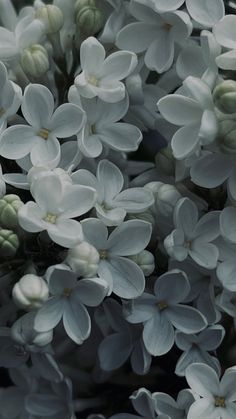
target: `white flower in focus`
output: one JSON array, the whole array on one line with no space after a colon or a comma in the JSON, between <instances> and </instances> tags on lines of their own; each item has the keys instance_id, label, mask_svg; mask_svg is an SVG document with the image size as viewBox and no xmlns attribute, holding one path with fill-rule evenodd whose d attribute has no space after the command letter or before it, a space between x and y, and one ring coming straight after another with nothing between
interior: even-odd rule
<instances>
[{"instance_id":1,"label":"white flower in focus","mask_svg":"<svg viewBox=\"0 0 236 419\"><path fill-rule=\"evenodd\" d=\"M208 365L200 363L194 363L188 367L186 371L186 379L192 390L200 396L190 407L188 414L187 419L211 418L226 419L234 419L236 416L236 385L236 368L234 367L226 369L225 372L220 380L216 372Z\"/></svg>"},{"instance_id":2,"label":"white flower in focus","mask_svg":"<svg viewBox=\"0 0 236 419\"><path fill-rule=\"evenodd\" d=\"M164 241L164 245L167 252L171 257L179 261L183 261L189 256L199 265L208 269L215 269L219 255L219 250L215 244L209 243L219 236L219 211L210 211L198 220L198 209L194 202L187 198L181 198L176 205L174 212L174 222L175 228L170 235L167 236Z\"/></svg>"},{"instance_id":3,"label":"white flower in focus","mask_svg":"<svg viewBox=\"0 0 236 419\"><path fill-rule=\"evenodd\" d=\"M201 146L211 144L215 139L218 132L218 125L217 118L214 111L214 105L210 88L200 79L189 76L183 83L183 94L174 94L168 95L159 100L158 107L161 114L166 120L178 126L182 126L174 135L171 142L171 145L173 152L175 158L180 160L193 155L200 150Z\"/></svg>"},{"instance_id":4,"label":"white flower in focus","mask_svg":"<svg viewBox=\"0 0 236 419\"><path fill-rule=\"evenodd\" d=\"M136 126L123 122L119 122L125 115L129 106L128 96L126 95L125 99L113 104L105 102L97 98L91 99L80 98L77 89L73 85L69 92L69 101L81 107L86 113L87 119L87 123L77 136L78 140L78 146L82 153L87 157L97 157L102 153L104 146L116 151L127 152L136 151L142 139L142 133Z\"/></svg>"},{"instance_id":5,"label":"white flower in focus","mask_svg":"<svg viewBox=\"0 0 236 419\"><path fill-rule=\"evenodd\" d=\"M78 133L85 121L85 116L83 111L77 106L73 104L62 104L54 111L54 99L52 94L48 88L42 85L36 84L30 84L25 89L23 101L21 109L24 116L29 125L24 125L20 124L12 126L6 129L0 137L0 155L9 159L19 159L29 154L33 165L40 166L49 164L54 166L60 161L60 145L58 138L66 138Z\"/></svg>"},{"instance_id":6,"label":"white flower in focus","mask_svg":"<svg viewBox=\"0 0 236 419\"><path fill-rule=\"evenodd\" d=\"M236 15L227 15L221 19L213 28L213 32L218 43L223 47L228 49L228 50L216 58L216 62L219 68L227 70L233 70L232 71L236 69L236 41L235 30L234 30L236 22Z\"/></svg>"},{"instance_id":7,"label":"white flower in focus","mask_svg":"<svg viewBox=\"0 0 236 419\"><path fill-rule=\"evenodd\" d=\"M75 185L69 186L64 190L63 183L57 175L52 173L46 176L40 177L37 181L32 183L31 192L36 202L30 201L21 207L18 213L20 226L27 231L32 232L39 232L47 229L48 234L53 241L58 244L65 247L72 247L79 243L83 240L83 235L81 226L79 222L71 219L79 216L90 210L94 205L96 194L93 188Z\"/></svg>"},{"instance_id":8,"label":"white flower in focus","mask_svg":"<svg viewBox=\"0 0 236 419\"><path fill-rule=\"evenodd\" d=\"M129 12L139 21L130 23L120 30L118 34L117 34L116 45L121 49L125 48L136 53L145 52L144 61L146 65L150 70L154 70L159 73L162 73L170 69L173 63L176 46L183 43L189 36L192 30L192 24L188 14L182 11L171 11L159 14L156 10L156 12L151 8L138 3L135 1L131 1Z\"/></svg>"},{"instance_id":9,"label":"white flower in focus","mask_svg":"<svg viewBox=\"0 0 236 419\"><path fill-rule=\"evenodd\" d=\"M82 71L75 79L75 85L81 95L87 98L92 98L97 96L105 102L113 103L122 100L125 96L125 87L121 80L127 77L135 68L137 64L137 58L135 54L128 51L120 51L110 54L106 59L105 57L106 53L104 47L93 37L88 37L82 44L80 50L80 58Z\"/></svg>"},{"instance_id":10,"label":"white flower in focus","mask_svg":"<svg viewBox=\"0 0 236 419\"><path fill-rule=\"evenodd\" d=\"M84 169L80 169L76 172L73 173L73 182L81 185L93 187L97 192L97 201L95 205L97 215L107 226L113 226L121 224L127 213L139 213L151 206L154 200L151 192L140 187L122 190L124 183L124 178L119 168L109 161L107 160L101 160L98 165L97 170L96 177L90 172Z\"/></svg>"},{"instance_id":11,"label":"white flower in focus","mask_svg":"<svg viewBox=\"0 0 236 419\"><path fill-rule=\"evenodd\" d=\"M135 298L143 293L145 285L145 279L141 268L133 261L126 257L134 255L140 252L148 245L151 235L151 225L145 221L137 220L132 220L126 221L112 231L108 238L108 230L102 221L94 218L89 218L81 222L85 239L96 248L100 255L100 259L97 274L109 284L109 294L113 292L122 298Z\"/></svg>"},{"instance_id":12,"label":"white flower in focus","mask_svg":"<svg viewBox=\"0 0 236 419\"><path fill-rule=\"evenodd\" d=\"M91 322L89 314L85 306L94 307L99 305L103 300L107 293L107 285L105 281L99 278L94 278L82 279L78 281L76 275L65 265L56 265L49 268L46 274L51 296L37 312L34 325L36 331L41 332L46 332L55 328L58 323L62 320L66 332L69 337L78 344L82 344L85 339L90 335L91 327Z\"/></svg>"}]
</instances>

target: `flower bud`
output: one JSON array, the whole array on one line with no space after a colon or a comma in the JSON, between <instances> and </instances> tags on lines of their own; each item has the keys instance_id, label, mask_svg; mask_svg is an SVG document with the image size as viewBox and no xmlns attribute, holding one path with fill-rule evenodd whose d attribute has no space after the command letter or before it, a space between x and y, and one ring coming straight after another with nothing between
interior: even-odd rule
<instances>
[{"instance_id":1,"label":"flower bud","mask_svg":"<svg viewBox=\"0 0 236 419\"><path fill-rule=\"evenodd\" d=\"M77 28L83 35L87 36L91 36L95 34L102 28L104 21L103 15L101 11L97 8L95 0L77 0L75 7L75 15L76 15L75 19Z\"/></svg>"},{"instance_id":2,"label":"flower bud","mask_svg":"<svg viewBox=\"0 0 236 419\"><path fill-rule=\"evenodd\" d=\"M132 260L141 268L145 276L148 276L154 271L155 267L155 262L154 257L151 252L147 251L148 250L143 250L143 251L136 255L128 257Z\"/></svg>"},{"instance_id":3,"label":"flower bud","mask_svg":"<svg viewBox=\"0 0 236 419\"><path fill-rule=\"evenodd\" d=\"M48 71L49 67L49 63L47 51L44 47L38 44L35 44L23 50L21 57L21 64L24 71L30 76L35 77L33 78L38 78L45 74Z\"/></svg>"},{"instance_id":4,"label":"flower bud","mask_svg":"<svg viewBox=\"0 0 236 419\"><path fill-rule=\"evenodd\" d=\"M23 205L23 203L19 197L17 195L13 194L8 194L3 197L0 201L0 225L4 227L12 229L13 228L17 227L18 223L18 212L19 208Z\"/></svg>"},{"instance_id":5,"label":"flower bud","mask_svg":"<svg viewBox=\"0 0 236 419\"><path fill-rule=\"evenodd\" d=\"M227 153L231 154L236 152L236 121L232 120L228 119L230 120L224 120L220 122L219 127L219 138L221 150L226 153Z\"/></svg>"},{"instance_id":6,"label":"flower bud","mask_svg":"<svg viewBox=\"0 0 236 419\"><path fill-rule=\"evenodd\" d=\"M42 21L45 26L46 33L49 34L53 34L57 32L62 28L64 19L61 10L57 6L50 4L38 8L35 17L38 19Z\"/></svg>"},{"instance_id":7,"label":"flower bud","mask_svg":"<svg viewBox=\"0 0 236 419\"><path fill-rule=\"evenodd\" d=\"M150 210L146 210L146 211L141 213L135 214L129 214L127 218L130 220L134 219L137 220L142 220L150 223L154 226L156 223L155 218L151 211Z\"/></svg>"},{"instance_id":8,"label":"flower bud","mask_svg":"<svg viewBox=\"0 0 236 419\"><path fill-rule=\"evenodd\" d=\"M19 241L18 237L13 231L4 229L0 229L0 256L5 258L9 258L14 257L18 249L19 245Z\"/></svg>"},{"instance_id":9,"label":"flower bud","mask_svg":"<svg viewBox=\"0 0 236 419\"><path fill-rule=\"evenodd\" d=\"M157 153L155 157L155 161L157 168L160 168L164 174L171 176L173 176L175 173L175 160L172 153L171 149L168 147L164 147Z\"/></svg>"},{"instance_id":10,"label":"flower bud","mask_svg":"<svg viewBox=\"0 0 236 419\"><path fill-rule=\"evenodd\" d=\"M52 330L45 332L36 332L34 328L35 312L31 312L26 314L21 317L15 322L11 328L11 336L14 340L20 344L25 346L27 350L33 351L37 351L37 348L34 349L35 346L42 347L48 345L52 340L53 336L53 332Z\"/></svg>"},{"instance_id":11,"label":"flower bud","mask_svg":"<svg viewBox=\"0 0 236 419\"><path fill-rule=\"evenodd\" d=\"M12 292L13 299L18 307L26 310L30 310L39 308L42 306L43 302L47 300L49 295L48 287L44 279L33 274L25 274L14 286Z\"/></svg>"},{"instance_id":12,"label":"flower bud","mask_svg":"<svg viewBox=\"0 0 236 419\"><path fill-rule=\"evenodd\" d=\"M100 259L99 254L95 247L88 243L84 241L83 242L68 250L67 257L65 261L71 268L75 273L86 278L87 277L93 277L97 272L99 261Z\"/></svg>"},{"instance_id":13,"label":"flower bud","mask_svg":"<svg viewBox=\"0 0 236 419\"><path fill-rule=\"evenodd\" d=\"M151 190L154 196L155 200L155 206L158 212L162 214L164 216L168 216L172 215L175 206L177 202L181 197L181 195L177 189L174 185L166 184L165 184L161 182L151 182L145 185L145 189L147 189Z\"/></svg>"},{"instance_id":14,"label":"flower bud","mask_svg":"<svg viewBox=\"0 0 236 419\"><path fill-rule=\"evenodd\" d=\"M223 82L216 86L213 92L213 99L215 103L216 106L224 113L236 113L236 81L232 80L224 80Z\"/></svg>"}]
</instances>

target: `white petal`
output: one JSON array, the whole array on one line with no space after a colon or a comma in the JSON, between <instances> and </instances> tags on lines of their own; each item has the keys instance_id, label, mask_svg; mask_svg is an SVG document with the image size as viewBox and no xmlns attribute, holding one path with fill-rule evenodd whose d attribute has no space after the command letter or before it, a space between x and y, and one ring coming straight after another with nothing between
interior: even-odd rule
<instances>
[{"instance_id":1,"label":"white petal","mask_svg":"<svg viewBox=\"0 0 236 419\"><path fill-rule=\"evenodd\" d=\"M79 301L83 304L86 305L90 307L95 307L101 304L107 293L107 286L106 282L99 278L91 278L87 279L81 279L78 283L76 288L73 293L75 297Z\"/></svg>"},{"instance_id":2,"label":"white petal","mask_svg":"<svg viewBox=\"0 0 236 419\"><path fill-rule=\"evenodd\" d=\"M184 80L185 79L189 76L200 77L201 77L206 69L206 65L204 60L203 57L202 50L200 46L196 44L192 44L194 45L188 45L187 47L183 48L179 55L177 59L176 66L176 70L180 78Z\"/></svg>"},{"instance_id":3,"label":"white petal","mask_svg":"<svg viewBox=\"0 0 236 419\"><path fill-rule=\"evenodd\" d=\"M177 203L175 207L174 214L174 223L177 229L181 229L184 233L187 238L192 238L194 229L198 219L198 209L195 203L188 198L181 198Z\"/></svg>"},{"instance_id":4,"label":"white petal","mask_svg":"<svg viewBox=\"0 0 236 419\"><path fill-rule=\"evenodd\" d=\"M200 363L196 363L189 366L186 371L186 379L189 385L192 389L194 391L199 395L203 397L208 399L208 403L214 400L214 395L219 395L219 379L216 372L212 368L205 364Z\"/></svg>"},{"instance_id":5,"label":"white petal","mask_svg":"<svg viewBox=\"0 0 236 419\"><path fill-rule=\"evenodd\" d=\"M125 98L126 90L124 85L122 82L115 80L108 80L107 82L106 78L104 81L103 79L99 88L96 88L96 95L102 100L109 103L115 103L124 99Z\"/></svg>"},{"instance_id":6,"label":"white petal","mask_svg":"<svg viewBox=\"0 0 236 419\"><path fill-rule=\"evenodd\" d=\"M148 244L150 240L152 229L150 224L144 221L138 220L130 220L123 223L114 230L111 234L108 240L109 255L113 255L111 254L122 256L134 255L142 251Z\"/></svg>"},{"instance_id":7,"label":"white petal","mask_svg":"<svg viewBox=\"0 0 236 419\"><path fill-rule=\"evenodd\" d=\"M114 198L121 190L123 186L124 181L123 176L119 168L112 163L107 160L101 160L98 165L97 172L97 178L100 185L99 186L103 189L104 193L104 201L108 201Z\"/></svg>"},{"instance_id":8,"label":"white petal","mask_svg":"<svg viewBox=\"0 0 236 419\"><path fill-rule=\"evenodd\" d=\"M228 260L221 263L217 266L217 276L225 288L233 292L236 292L236 280L235 282L236 274L236 263L233 261Z\"/></svg>"},{"instance_id":9,"label":"white petal","mask_svg":"<svg viewBox=\"0 0 236 419\"><path fill-rule=\"evenodd\" d=\"M48 227L48 234L53 241L58 244L62 246L67 248L71 248L82 241L83 240L83 236L81 224L77 221L70 219L64 219L60 218L55 225L53 224Z\"/></svg>"},{"instance_id":10,"label":"white petal","mask_svg":"<svg viewBox=\"0 0 236 419\"><path fill-rule=\"evenodd\" d=\"M227 48L236 49L236 32L235 28L236 20L236 16L234 15L227 15L224 17L214 26L213 32L218 43L223 46Z\"/></svg>"},{"instance_id":11,"label":"white petal","mask_svg":"<svg viewBox=\"0 0 236 419\"><path fill-rule=\"evenodd\" d=\"M218 415L214 403L214 401L210 401L207 399L201 399L196 401L190 406L190 408L188 414L188 418L191 419L202 419L203 417L209 419L216 419Z\"/></svg>"},{"instance_id":12,"label":"white petal","mask_svg":"<svg viewBox=\"0 0 236 419\"><path fill-rule=\"evenodd\" d=\"M158 356L162 355L168 352L172 347L174 343L174 331L173 327L167 318L162 314L158 313L149 320L144 324L143 337L144 343L146 348L151 355Z\"/></svg>"},{"instance_id":13,"label":"white petal","mask_svg":"<svg viewBox=\"0 0 236 419\"><path fill-rule=\"evenodd\" d=\"M37 138L32 129L33 128L23 125L16 125L8 128L3 132L0 138L0 155L6 158L11 159L19 159L25 156L30 152L37 141Z\"/></svg>"},{"instance_id":14,"label":"white petal","mask_svg":"<svg viewBox=\"0 0 236 419\"><path fill-rule=\"evenodd\" d=\"M189 254L196 263L201 266L208 269L213 269L216 267L219 256L219 251L217 247L214 245L215 244L202 242L201 239L197 239L192 242L191 249L189 250Z\"/></svg>"},{"instance_id":15,"label":"white petal","mask_svg":"<svg viewBox=\"0 0 236 419\"><path fill-rule=\"evenodd\" d=\"M231 402L235 402L236 400L236 391L235 387L236 377L236 371L235 367L231 367L226 370L221 380L220 386L221 390L223 396L226 396L228 401Z\"/></svg>"},{"instance_id":16,"label":"white petal","mask_svg":"<svg viewBox=\"0 0 236 419\"><path fill-rule=\"evenodd\" d=\"M58 214L58 209L62 196L62 183L60 179L57 175L51 173L49 174L37 179L37 181L33 182L31 188L31 192L33 196L39 207L47 212L54 213Z\"/></svg>"},{"instance_id":17,"label":"white petal","mask_svg":"<svg viewBox=\"0 0 236 419\"><path fill-rule=\"evenodd\" d=\"M236 243L236 208L232 207L228 207L223 209L220 216L220 227L221 233L225 239L233 243Z\"/></svg>"},{"instance_id":18,"label":"white petal","mask_svg":"<svg viewBox=\"0 0 236 419\"><path fill-rule=\"evenodd\" d=\"M180 303L178 302L183 301L188 294L190 290L190 286L185 273L176 269L174 269L160 276L156 281L154 287L154 292L159 301L162 300L168 303L173 304Z\"/></svg>"},{"instance_id":19,"label":"white petal","mask_svg":"<svg viewBox=\"0 0 236 419\"><path fill-rule=\"evenodd\" d=\"M96 191L92 188L78 185L69 186L64 192L62 200L60 204L60 211L63 212L63 217L68 218L72 218L77 217L88 212L94 205L97 197Z\"/></svg>"},{"instance_id":20,"label":"white petal","mask_svg":"<svg viewBox=\"0 0 236 419\"><path fill-rule=\"evenodd\" d=\"M176 328L184 333L196 333L202 330L207 326L207 322L205 318L199 311L194 308L190 306L179 304L180 305L171 306L167 308L165 313L168 318L171 322Z\"/></svg>"},{"instance_id":21,"label":"white petal","mask_svg":"<svg viewBox=\"0 0 236 419\"><path fill-rule=\"evenodd\" d=\"M135 22L127 25L118 32L116 40L116 44L120 49L124 49L132 51L138 53L145 51L153 40L158 36L158 29L156 26L149 23L139 22ZM139 39L139 42L136 40Z\"/></svg>"},{"instance_id":22,"label":"white petal","mask_svg":"<svg viewBox=\"0 0 236 419\"><path fill-rule=\"evenodd\" d=\"M153 201L153 194L147 190L143 189L145 188L140 188L136 187L138 188L133 188L127 189L119 193L113 200L112 205L118 207L124 208L127 212L131 212L134 213L143 211L152 205Z\"/></svg>"},{"instance_id":23,"label":"white petal","mask_svg":"<svg viewBox=\"0 0 236 419\"><path fill-rule=\"evenodd\" d=\"M106 336L99 346L98 351L98 355L101 368L106 371L111 371L120 367L123 365L130 355L132 348L131 337L126 333L116 333Z\"/></svg>"},{"instance_id":24,"label":"white petal","mask_svg":"<svg viewBox=\"0 0 236 419\"><path fill-rule=\"evenodd\" d=\"M158 108L163 117L168 121L176 125L189 125L197 122L201 119L202 111L200 107L197 102L193 99L176 94L168 95L160 99L158 103Z\"/></svg>"},{"instance_id":25,"label":"white petal","mask_svg":"<svg viewBox=\"0 0 236 419\"><path fill-rule=\"evenodd\" d=\"M81 129L85 122L85 114L83 110L76 105L72 104L65 103L57 108L53 115L51 120L48 126L48 129L53 131L53 135L57 137L62 138L70 137L78 133Z\"/></svg>"},{"instance_id":26,"label":"white petal","mask_svg":"<svg viewBox=\"0 0 236 419\"><path fill-rule=\"evenodd\" d=\"M218 21L224 17L225 9L223 0L186 0L186 5L189 13L191 17L199 23L207 27L211 27L215 25Z\"/></svg>"},{"instance_id":27,"label":"white petal","mask_svg":"<svg viewBox=\"0 0 236 419\"><path fill-rule=\"evenodd\" d=\"M42 417L52 416L60 414L64 407L63 404L63 400L60 400L58 396L49 394L38 394L30 393L25 399L25 403L27 410L30 414L35 415Z\"/></svg>"},{"instance_id":28,"label":"white petal","mask_svg":"<svg viewBox=\"0 0 236 419\"><path fill-rule=\"evenodd\" d=\"M82 42L80 50L80 57L81 65L82 69L92 75L96 75L100 70L102 65L105 58L105 50L101 43L95 38L94 37L90 37L88 38Z\"/></svg>"},{"instance_id":29,"label":"white petal","mask_svg":"<svg viewBox=\"0 0 236 419\"><path fill-rule=\"evenodd\" d=\"M51 134L47 140L37 137L37 143L32 147L30 157L31 161L34 166L46 166L50 168L53 168L57 166L60 160L61 154L60 146L59 142L56 137L52 136Z\"/></svg>"},{"instance_id":30,"label":"white petal","mask_svg":"<svg viewBox=\"0 0 236 419\"><path fill-rule=\"evenodd\" d=\"M211 211L203 216L198 222L194 230L194 236L196 237L198 236L203 241L213 241L220 234L219 229L219 219L220 211Z\"/></svg>"},{"instance_id":31,"label":"white petal","mask_svg":"<svg viewBox=\"0 0 236 419\"><path fill-rule=\"evenodd\" d=\"M174 135L171 142L172 151L175 158L181 160L194 154L198 149L200 143L199 132L199 125L189 125L179 129Z\"/></svg>"},{"instance_id":32,"label":"white petal","mask_svg":"<svg viewBox=\"0 0 236 419\"><path fill-rule=\"evenodd\" d=\"M45 230L45 226L41 219L45 216L45 211L42 210L36 203L32 202L27 202L26 204L21 207L18 211L18 215L19 221L20 226L27 231L34 233L35 232L39 232Z\"/></svg>"},{"instance_id":33,"label":"white petal","mask_svg":"<svg viewBox=\"0 0 236 419\"><path fill-rule=\"evenodd\" d=\"M91 321L87 309L83 305L78 303L77 299L74 298L72 293L72 296L65 301L65 308L63 314L63 323L65 330L67 334L74 342L78 344L82 344L85 339L87 339L90 334L91 328Z\"/></svg>"},{"instance_id":34,"label":"white petal","mask_svg":"<svg viewBox=\"0 0 236 419\"><path fill-rule=\"evenodd\" d=\"M218 67L224 70L232 70L230 71L236 70L236 52L235 50L231 50L222 54L217 57L216 58L216 63Z\"/></svg>"},{"instance_id":35,"label":"white petal","mask_svg":"<svg viewBox=\"0 0 236 419\"><path fill-rule=\"evenodd\" d=\"M176 229L164 239L164 246L168 255L175 259L179 261L182 261L186 259L188 255L188 250L186 246L185 245L185 239L183 231L179 229Z\"/></svg>"},{"instance_id":36,"label":"white petal","mask_svg":"<svg viewBox=\"0 0 236 419\"><path fill-rule=\"evenodd\" d=\"M110 226L117 226L121 224L124 219L126 215L126 211L122 208L116 208L108 210L104 209L103 206L97 204L95 205L96 211L96 213L99 219L101 219L105 225Z\"/></svg>"},{"instance_id":37,"label":"white petal","mask_svg":"<svg viewBox=\"0 0 236 419\"><path fill-rule=\"evenodd\" d=\"M81 223L85 239L97 249L99 250L104 249L102 250L107 249L107 242L108 232L107 228L101 220L94 218L87 218L89 219L82 220Z\"/></svg>"},{"instance_id":38,"label":"white petal","mask_svg":"<svg viewBox=\"0 0 236 419\"><path fill-rule=\"evenodd\" d=\"M138 150L137 149L142 139L142 133L138 128L133 125L125 123L116 123L109 126L103 128L100 135L98 134L99 139L106 144L111 148L115 150L127 152Z\"/></svg>"},{"instance_id":39,"label":"white petal","mask_svg":"<svg viewBox=\"0 0 236 419\"><path fill-rule=\"evenodd\" d=\"M131 303L130 307L125 307L125 317L129 322L134 324L139 323L145 322L153 317L157 313L158 309L156 305L157 301L156 297L151 294L146 293L144 292L141 297L138 298Z\"/></svg>"},{"instance_id":40,"label":"white petal","mask_svg":"<svg viewBox=\"0 0 236 419\"><path fill-rule=\"evenodd\" d=\"M54 101L52 93L50 92L48 88L40 84L30 84L25 88L22 106L22 112L25 118L30 125L37 129L47 128L53 112L54 106Z\"/></svg>"},{"instance_id":41,"label":"white petal","mask_svg":"<svg viewBox=\"0 0 236 419\"><path fill-rule=\"evenodd\" d=\"M232 169L232 165L230 160L228 156L225 156L221 154L213 153L196 160L196 163L193 164L190 171L192 181L196 184L203 187L208 188L213 188L222 184L229 176Z\"/></svg>"},{"instance_id":42,"label":"white petal","mask_svg":"<svg viewBox=\"0 0 236 419\"><path fill-rule=\"evenodd\" d=\"M43 305L38 311L36 315L35 320L34 326L36 331L41 332L45 332L53 329L60 321L63 313L64 307L62 300L60 296L56 297L53 297L43 304Z\"/></svg>"},{"instance_id":43,"label":"white petal","mask_svg":"<svg viewBox=\"0 0 236 419\"><path fill-rule=\"evenodd\" d=\"M173 62L174 56L174 43L169 33L165 29L160 31L157 39L152 42L145 55L144 60L146 65L150 70L154 70L158 72L158 73L162 73L170 68Z\"/></svg>"},{"instance_id":44,"label":"white petal","mask_svg":"<svg viewBox=\"0 0 236 419\"><path fill-rule=\"evenodd\" d=\"M111 80L122 80L125 78L134 70L138 63L137 57L134 53L127 51L118 51L111 54L105 59L101 73L100 77L106 82L108 82Z\"/></svg>"}]
</instances>

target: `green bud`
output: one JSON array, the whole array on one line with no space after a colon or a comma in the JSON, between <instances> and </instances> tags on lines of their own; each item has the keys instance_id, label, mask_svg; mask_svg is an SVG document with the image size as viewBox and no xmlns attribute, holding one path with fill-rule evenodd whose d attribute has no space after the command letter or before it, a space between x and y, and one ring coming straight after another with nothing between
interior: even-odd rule
<instances>
[{"instance_id":1,"label":"green bud","mask_svg":"<svg viewBox=\"0 0 236 419\"><path fill-rule=\"evenodd\" d=\"M23 205L23 203L17 195L13 194L8 194L3 197L0 201L0 225L4 227L12 229L18 226L18 212L19 208Z\"/></svg>"},{"instance_id":2,"label":"green bud","mask_svg":"<svg viewBox=\"0 0 236 419\"><path fill-rule=\"evenodd\" d=\"M213 97L215 104L218 108L218 109L224 113L236 113L236 81L232 80L226 80L216 86L213 92Z\"/></svg>"},{"instance_id":3,"label":"green bud","mask_svg":"<svg viewBox=\"0 0 236 419\"><path fill-rule=\"evenodd\" d=\"M38 8L35 15L36 18L42 21L45 26L46 32L48 34L52 34L56 33L62 28L64 19L63 16L62 12L59 7L56 6L52 4L50 4Z\"/></svg>"},{"instance_id":4,"label":"green bud","mask_svg":"<svg viewBox=\"0 0 236 419\"><path fill-rule=\"evenodd\" d=\"M77 0L75 7L75 19L77 28L79 32L86 36L91 36L97 33L103 26L104 20L102 12L96 6L96 2L93 0Z\"/></svg>"},{"instance_id":5,"label":"green bud","mask_svg":"<svg viewBox=\"0 0 236 419\"><path fill-rule=\"evenodd\" d=\"M0 229L0 256L5 258L9 258L14 256L18 249L19 245L19 241L18 237L13 231L4 229Z\"/></svg>"},{"instance_id":6,"label":"green bud","mask_svg":"<svg viewBox=\"0 0 236 419\"><path fill-rule=\"evenodd\" d=\"M21 63L22 67L26 74L30 74L29 75L34 77L35 78L41 77L43 75L48 71L49 67L49 63L47 50L42 46L38 44L35 44L30 47L23 50L21 57Z\"/></svg>"}]
</instances>

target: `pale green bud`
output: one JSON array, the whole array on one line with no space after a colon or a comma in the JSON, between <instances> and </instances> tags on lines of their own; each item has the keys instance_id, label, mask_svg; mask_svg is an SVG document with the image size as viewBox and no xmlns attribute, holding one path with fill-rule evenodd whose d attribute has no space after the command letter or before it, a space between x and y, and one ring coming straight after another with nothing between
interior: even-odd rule
<instances>
[{"instance_id":1,"label":"pale green bud","mask_svg":"<svg viewBox=\"0 0 236 419\"><path fill-rule=\"evenodd\" d=\"M219 136L220 146L223 152L231 154L236 152L236 121L230 120L224 120L220 122L219 127Z\"/></svg>"},{"instance_id":2,"label":"pale green bud","mask_svg":"<svg viewBox=\"0 0 236 419\"><path fill-rule=\"evenodd\" d=\"M156 167L161 169L162 172L167 175L172 176L175 174L175 160L172 153L171 149L168 147L164 147L156 154L155 159Z\"/></svg>"},{"instance_id":3,"label":"pale green bud","mask_svg":"<svg viewBox=\"0 0 236 419\"><path fill-rule=\"evenodd\" d=\"M27 310L37 309L41 307L44 301L48 300L49 294L47 283L44 280L44 279L34 274L25 274L14 286L12 292L13 299L18 307Z\"/></svg>"},{"instance_id":4,"label":"pale green bud","mask_svg":"<svg viewBox=\"0 0 236 419\"><path fill-rule=\"evenodd\" d=\"M19 247L19 241L18 237L13 231L4 229L0 229L0 256L5 258L9 258L14 256L17 251Z\"/></svg>"},{"instance_id":5,"label":"pale green bud","mask_svg":"<svg viewBox=\"0 0 236 419\"><path fill-rule=\"evenodd\" d=\"M138 254L128 257L132 260L137 264L139 265L139 266L142 270L145 276L148 276L154 271L155 267L155 262L154 257L151 252L147 251L148 250L144 250Z\"/></svg>"},{"instance_id":6,"label":"pale green bud","mask_svg":"<svg viewBox=\"0 0 236 419\"><path fill-rule=\"evenodd\" d=\"M35 17L43 22L47 34L52 34L56 33L62 28L64 20L62 12L57 6L50 4L48 5L42 6L37 9Z\"/></svg>"},{"instance_id":7,"label":"pale green bud","mask_svg":"<svg viewBox=\"0 0 236 419\"><path fill-rule=\"evenodd\" d=\"M98 9L94 0L77 0L75 7L75 20L77 28L79 32L86 36L91 36L97 33L103 26L104 22L104 18L102 12Z\"/></svg>"},{"instance_id":8,"label":"pale green bud","mask_svg":"<svg viewBox=\"0 0 236 419\"><path fill-rule=\"evenodd\" d=\"M41 45L37 44L35 44L30 47L23 50L21 57L21 64L23 69L26 74L35 78L39 78L47 72L49 68L49 62L47 50Z\"/></svg>"},{"instance_id":9,"label":"pale green bud","mask_svg":"<svg viewBox=\"0 0 236 419\"><path fill-rule=\"evenodd\" d=\"M23 205L23 203L17 195L13 194L8 194L3 197L0 201L0 226L8 228L13 229L18 226L18 212L19 208Z\"/></svg>"},{"instance_id":10,"label":"pale green bud","mask_svg":"<svg viewBox=\"0 0 236 419\"><path fill-rule=\"evenodd\" d=\"M216 106L224 113L236 113L236 81L232 80L226 80L216 86L213 92L213 98Z\"/></svg>"}]
</instances>

